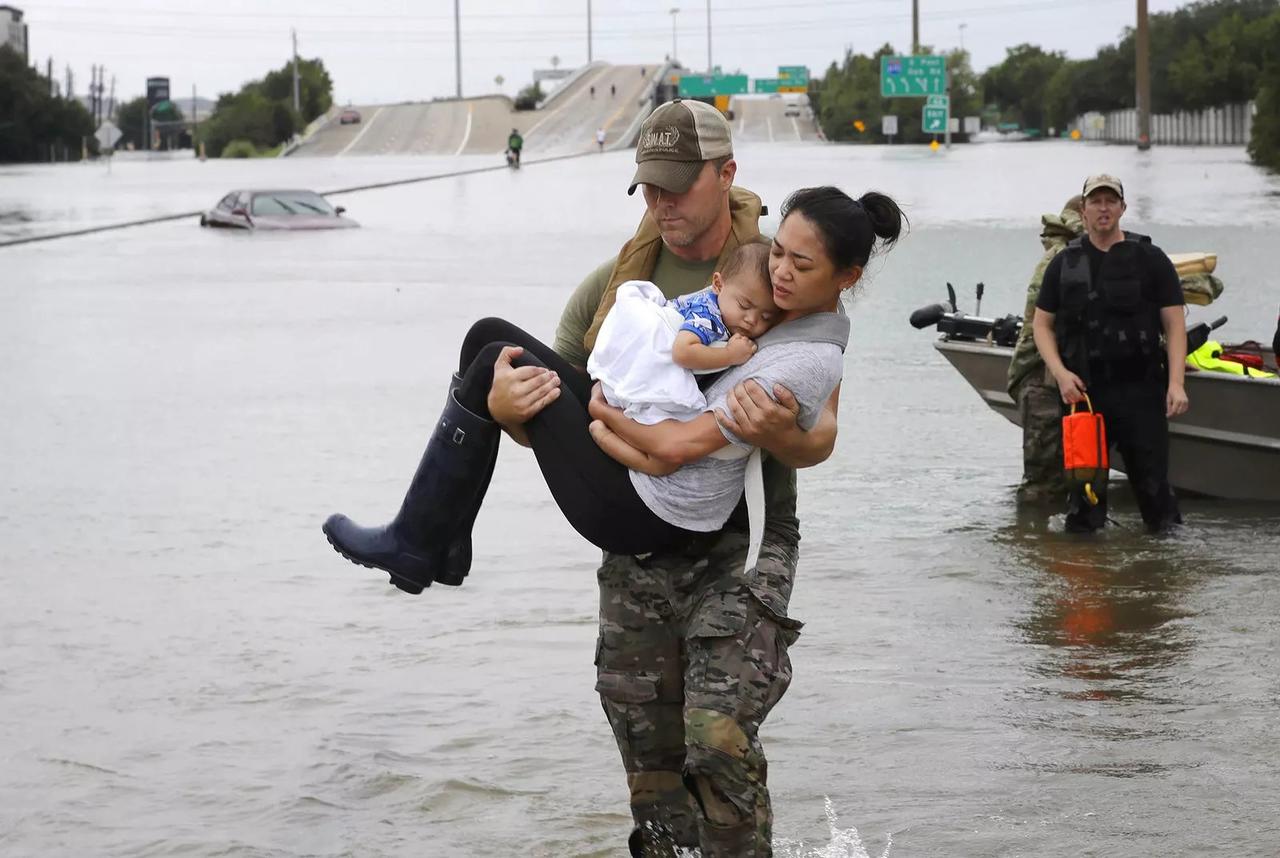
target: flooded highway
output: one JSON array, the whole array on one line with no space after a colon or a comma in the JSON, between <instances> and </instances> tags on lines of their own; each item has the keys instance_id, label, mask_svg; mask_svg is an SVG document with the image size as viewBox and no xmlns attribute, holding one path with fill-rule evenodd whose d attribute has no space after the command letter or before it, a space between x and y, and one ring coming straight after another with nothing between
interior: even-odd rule
<instances>
[{"instance_id":1,"label":"flooded highway","mask_svg":"<svg viewBox=\"0 0 1280 858\"><path fill-rule=\"evenodd\" d=\"M632 233L644 203L625 193L634 165L628 150L538 164L531 151L526 166L335 196L362 229L257 235L199 228L194 219L0 249L0 644L0 854L116 856L623 856L630 819L619 756L594 690L598 553L565 524L528 453L507 442L475 531L475 564L466 584L409 597L332 552L318 528L331 511L372 523L392 517L430 431L468 324L496 314L549 338L569 292ZM954 284L965 310L984 281L983 315L1021 312L1026 282L1040 254L1039 215L1057 211L1090 172L1116 173L1130 192L1126 223L1169 251L1213 250L1227 291L1191 320L1229 316L1222 338L1270 340L1279 304L1280 178L1253 169L1240 149L1152 149L1054 143L925 149L752 142L738 146L739 180L776 210L791 189L817 183L890 192L907 208L912 233L872 267L853 303L836 454L799 476L803 550L790 612L804 622L791 689L764 726L779 855L791 858L874 856L1273 855L1280 838L1276 676L1280 675L1280 506L1184 499L1186 526L1173 536L1148 538L1122 481L1113 486L1114 528L1091 540L1062 533L1062 518L1018 508L1013 497L1022 466L1019 431L989 410L906 317ZM498 165L501 156L350 156L199 163L188 159L0 168L0 241L209 207L234 187L338 188Z\"/></svg>"}]
</instances>

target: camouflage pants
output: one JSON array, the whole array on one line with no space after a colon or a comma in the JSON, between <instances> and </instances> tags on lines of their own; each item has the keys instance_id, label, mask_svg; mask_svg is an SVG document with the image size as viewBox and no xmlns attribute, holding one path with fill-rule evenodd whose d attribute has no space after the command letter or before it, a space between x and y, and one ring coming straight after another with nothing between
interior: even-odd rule
<instances>
[{"instance_id":1,"label":"camouflage pants","mask_svg":"<svg viewBox=\"0 0 1280 858\"><path fill-rule=\"evenodd\" d=\"M787 647L796 640L801 624L782 615L796 566L797 550L765 544L754 577L743 574L747 537L729 529L694 541L682 550L643 558L608 555L599 571L600 627L597 649L597 690L615 735L627 775L635 830L631 840L632 855L671 856L677 848L700 848L703 858L754 858L771 855L772 814L767 785L767 765L758 735L759 726L788 688L792 674Z\"/></svg>"},{"instance_id":2,"label":"camouflage pants","mask_svg":"<svg viewBox=\"0 0 1280 858\"><path fill-rule=\"evenodd\" d=\"M1039 368L1028 375L1013 391L1023 428L1023 478L1018 490L1018 499L1028 501L1062 501L1067 492L1063 469L1062 432L1062 401L1057 385L1045 368Z\"/></svg>"}]
</instances>

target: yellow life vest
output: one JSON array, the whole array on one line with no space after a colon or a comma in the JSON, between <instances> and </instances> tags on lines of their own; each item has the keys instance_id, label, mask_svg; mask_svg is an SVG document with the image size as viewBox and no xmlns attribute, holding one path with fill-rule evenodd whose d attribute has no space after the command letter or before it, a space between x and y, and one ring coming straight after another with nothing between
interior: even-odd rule
<instances>
[{"instance_id":1,"label":"yellow life vest","mask_svg":"<svg viewBox=\"0 0 1280 858\"><path fill-rule=\"evenodd\" d=\"M1199 348L1189 354L1186 361L1188 365L1200 370L1221 372L1248 377L1265 378L1275 378L1276 374L1255 369L1235 361L1223 360L1220 356L1223 352L1223 347L1219 342L1208 340Z\"/></svg>"}]
</instances>

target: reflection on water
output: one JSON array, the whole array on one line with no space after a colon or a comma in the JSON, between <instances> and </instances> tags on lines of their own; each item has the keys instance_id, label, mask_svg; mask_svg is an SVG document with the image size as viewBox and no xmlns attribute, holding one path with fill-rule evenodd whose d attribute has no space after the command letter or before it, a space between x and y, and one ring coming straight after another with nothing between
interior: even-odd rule
<instances>
[{"instance_id":1,"label":"reflection on water","mask_svg":"<svg viewBox=\"0 0 1280 858\"><path fill-rule=\"evenodd\" d=\"M1043 649L1035 671L1046 678L1066 680L1057 692L1074 699L1115 700L1159 696L1159 671L1168 670L1193 643L1186 628L1174 621L1191 616L1182 596L1197 578L1187 561L1161 543L1137 532L1113 528L1093 536L1025 530L1018 546L1021 561L1033 577L1023 582L1034 596L1029 612L1018 624L1028 642Z\"/></svg>"}]
</instances>

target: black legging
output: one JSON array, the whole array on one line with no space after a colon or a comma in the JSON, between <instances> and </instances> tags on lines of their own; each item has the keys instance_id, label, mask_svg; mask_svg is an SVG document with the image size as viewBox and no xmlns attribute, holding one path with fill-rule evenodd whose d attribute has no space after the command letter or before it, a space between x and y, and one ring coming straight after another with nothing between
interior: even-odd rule
<instances>
[{"instance_id":1,"label":"black legging","mask_svg":"<svg viewBox=\"0 0 1280 858\"><path fill-rule=\"evenodd\" d=\"M660 550L695 535L656 516L637 495L627 468L600 449L587 431L591 419L587 410L593 382L585 372L569 364L545 344L507 321L486 317L472 326L463 342L458 365L462 380L458 393L459 402L473 413L489 418L487 399L493 380L494 364L504 346L521 346L525 352L511 361L513 366L541 366L559 374L562 393L524 426L545 480L563 514L576 531L594 545L616 554L641 554Z\"/></svg>"}]
</instances>

